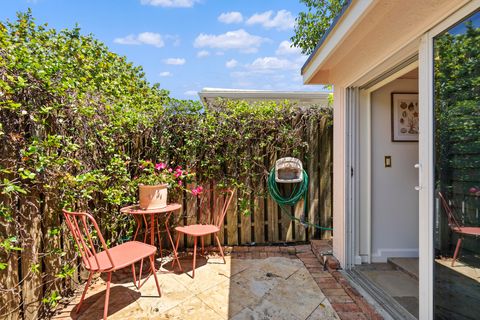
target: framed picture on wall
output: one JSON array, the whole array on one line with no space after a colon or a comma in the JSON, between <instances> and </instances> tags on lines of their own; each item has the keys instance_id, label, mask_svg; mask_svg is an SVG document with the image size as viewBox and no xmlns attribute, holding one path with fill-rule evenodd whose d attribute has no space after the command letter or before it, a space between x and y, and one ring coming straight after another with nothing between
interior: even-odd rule
<instances>
[{"instance_id":1,"label":"framed picture on wall","mask_svg":"<svg viewBox=\"0 0 480 320\"><path fill-rule=\"evenodd\" d=\"M391 127L392 141L395 142L418 141L419 129L419 116L418 93L391 93Z\"/></svg>"}]
</instances>

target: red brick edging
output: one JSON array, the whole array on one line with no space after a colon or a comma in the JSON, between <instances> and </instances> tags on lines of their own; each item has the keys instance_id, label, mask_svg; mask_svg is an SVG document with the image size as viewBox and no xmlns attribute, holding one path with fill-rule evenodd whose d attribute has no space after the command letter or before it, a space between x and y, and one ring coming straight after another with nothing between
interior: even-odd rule
<instances>
[{"instance_id":1,"label":"red brick edging","mask_svg":"<svg viewBox=\"0 0 480 320\"><path fill-rule=\"evenodd\" d=\"M327 240L312 240L310 249L297 253L297 257L303 262L308 270L339 316L343 320L357 319L366 320L376 320L383 319L358 291L353 288L345 277L338 271L339 267L338 261L332 255L324 255L322 254L332 249Z\"/></svg>"}]
</instances>

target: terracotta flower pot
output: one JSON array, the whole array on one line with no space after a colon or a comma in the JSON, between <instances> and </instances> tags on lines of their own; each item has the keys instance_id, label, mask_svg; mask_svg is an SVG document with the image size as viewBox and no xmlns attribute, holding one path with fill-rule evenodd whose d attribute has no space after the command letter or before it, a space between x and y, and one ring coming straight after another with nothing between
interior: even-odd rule
<instances>
[{"instance_id":1,"label":"terracotta flower pot","mask_svg":"<svg viewBox=\"0 0 480 320\"><path fill-rule=\"evenodd\" d=\"M163 184L159 185L139 185L139 204L140 208L148 210L149 209L154 209L163 208L167 206L167 184Z\"/></svg>"}]
</instances>

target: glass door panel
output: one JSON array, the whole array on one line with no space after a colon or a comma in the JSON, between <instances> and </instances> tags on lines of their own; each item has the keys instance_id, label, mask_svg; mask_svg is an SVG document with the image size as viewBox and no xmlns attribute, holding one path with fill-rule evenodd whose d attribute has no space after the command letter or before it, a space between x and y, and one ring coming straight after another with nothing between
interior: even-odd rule
<instances>
[{"instance_id":1,"label":"glass door panel","mask_svg":"<svg viewBox=\"0 0 480 320\"><path fill-rule=\"evenodd\" d=\"M434 311L435 319L480 319L480 313L480 12L476 12L462 21L434 38L434 96L435 158L435 188L434 241L435 252L434 271Z\"/></svg>"}]
</instances>

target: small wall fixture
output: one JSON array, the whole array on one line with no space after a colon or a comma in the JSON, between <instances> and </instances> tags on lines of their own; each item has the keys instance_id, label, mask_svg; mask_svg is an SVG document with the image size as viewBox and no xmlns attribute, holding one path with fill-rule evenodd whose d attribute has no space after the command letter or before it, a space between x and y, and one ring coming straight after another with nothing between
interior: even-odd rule
<instances>
[{"instance_id":1,"label":"small wall fixture","mask_svg":"<svg viewBox=\"0 0 480 320\"><path fill-rule=\"evenodd\" d=\"M384 159L384 163L386 168L390 168L392 165L391 156L385 156Z\"/></svg>"}]
</instances>

